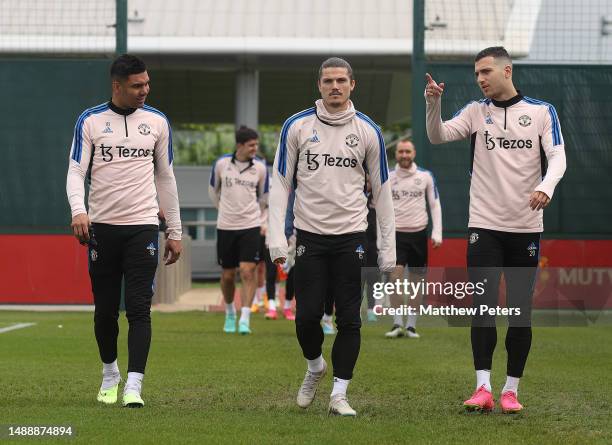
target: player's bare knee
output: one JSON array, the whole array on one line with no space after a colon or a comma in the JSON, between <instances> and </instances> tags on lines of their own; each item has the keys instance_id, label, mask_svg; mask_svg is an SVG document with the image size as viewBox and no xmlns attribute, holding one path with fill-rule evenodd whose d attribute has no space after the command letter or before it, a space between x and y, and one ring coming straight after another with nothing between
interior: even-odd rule
<instances>
[{"instance_id":1,"label":"player's bare knee","mask_svg":"<svg viewBox=\"0 0 612 445\"><path fill-rule=\"evenodd\" d=\"M223 269L222 271L221 280L223 284L230 284L234 282L235 278L235 273L236 273L235 269Z\"/></svg>"},{"instance_id":2,"label":"player's bare knee","mask_svg":"<svg viewBox=\"0 0 612 445\"><path fill-rule=\"evenodd\" d=\"M255 279L255 274L256 264L254 263L241 263L240 266L240 276L242 281L251 281Z\"/></svg>"}]
</instances>

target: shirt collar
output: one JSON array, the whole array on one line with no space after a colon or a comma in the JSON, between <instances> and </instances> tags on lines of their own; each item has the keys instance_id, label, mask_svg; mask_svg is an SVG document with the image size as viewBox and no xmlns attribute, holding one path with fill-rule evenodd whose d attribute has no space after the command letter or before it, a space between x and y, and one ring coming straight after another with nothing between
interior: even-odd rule
<instances>
[{"instance_id":1,"label":"shirt collar","mask_svg":"<svg viewBox=\"0 0 612 445\"><path fill-rule=\"evenodd\" d=\"M337 113L329 113L325 107L322 99L318 99L315 103L316 115L319 120L325 124L332 126L337 126L344 125L352 120L356 113L356 111L353 103L349 99L349 105L347 110L341 111Z\"/></svg>"},{"instance_id":2,"label":"shirt collar","mask_svg":"<svg viewBox=\"0 0 612 445\"><path fill-rule=\"evenodd\" d=\"M127 116L135 112L137 108L126 108L128 109L121 108L115 105L112 101L113 100L109 100L108 105L111 110L116 113L125 116Z\"/></svg>"},{"instance_id":3,"label":"shirt collar","mask_svg":"<svg viewBox=\"0 0 612 445\"><path fill-rule=\"evenodd\" d=\"M242 163L247 163L247 161L241 161L237 160L236 155L236 151L235 151L232 153L231 162L234 164L238 166L237 162ZM245 171L254 165L254 161L255 160L251 159L248 161L248 165L242 170L239 172L241 173Z\"/></svg>"},{"instance_id":4,"label":"shirt collar","mask_svg":"<svg viewBox=\"0 0 612 445\"><path fill-rule=\"evenodd\" d=\"M514 105L519 102L523 99L523 95L517 90L518 94L511 98L507 100L503 101L498 101L494 99L492 99L492 103L496 106L502 108L510 107L510 106Z\"/></svg>"},{"instance_id":5,"label":"shirt collar","mask_svg":"<svg viewBox=\"0 0 612 445\"><path fill-rule=\"evenodd\" d=\"M411 167L407 169L402 168L398 163L395 168L396 168L397 173L399 173L408 176L412 176L417 171L417 167L416 162L413 161Z\"/></svg>"}]
</instances>

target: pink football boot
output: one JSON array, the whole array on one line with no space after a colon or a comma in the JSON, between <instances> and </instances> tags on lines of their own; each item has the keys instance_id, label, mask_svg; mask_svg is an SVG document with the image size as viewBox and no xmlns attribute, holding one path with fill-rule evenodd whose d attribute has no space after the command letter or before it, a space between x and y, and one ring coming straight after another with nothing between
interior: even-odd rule
<instances>
[{"instance_id":1,"label":"pink football boot","mask_svg":"<svg viewBox=\"0 0 612 445\"><path fill-rule=\"evenodd\" d=\"M516 413L522 410L523 406L518 402L516 393L512 391L507 391L503 393L502 392L500 401L502 412L509 414Z\"/></svg>"},{"instance_id":2,"label":"pink football boot","mask_svg":"<svg viewBox=\"0 0 612 445\"><path fill-rule=\"evenodd\" d=\"M494 400L491 392L486 389L485 385L482 385L474 392L470 399L466 400L463 404L466 409L470 411L492 411L494 408Z\"/></svg>"},{"instance_id":3,"label":"pink football boot","mask_svg":"<svg viewBox=\"0 0 612 445\"><path fill-rule=\"evenodd\" d=\"M266 312L265 317L266 319L271 320L276 320L277 318L277 313L276 309L270 309Z\"/></svg>"},{"instance_id":4,"label":"pink football boot","mask_svg":"<svg viewBox=\"0 0 612 445\"><path fill-rule=\"evenodd\" d=\"M283 314L285 319L286 318L287 320L294 321L295 319L295 315L292 310L293 309L287 308L289 309L284 309Z\"/></svg>"}]
</instances>

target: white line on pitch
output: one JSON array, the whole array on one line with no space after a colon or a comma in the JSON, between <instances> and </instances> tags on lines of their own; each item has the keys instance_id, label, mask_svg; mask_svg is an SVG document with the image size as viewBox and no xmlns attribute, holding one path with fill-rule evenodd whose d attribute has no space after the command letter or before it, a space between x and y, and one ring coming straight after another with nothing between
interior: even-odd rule
<instances>
[{"instance_id":1,"label":"white line on pitch","mask_svg":"<svg viewBox=\"0 0 612 445\"><path fill-rule=\"evenodd\" d=\"M36 324L37 323L19 323L7 327L1 328L0 329L0 334L14 330L15 330L32 326Z\"/></svg>"}]
</instances>

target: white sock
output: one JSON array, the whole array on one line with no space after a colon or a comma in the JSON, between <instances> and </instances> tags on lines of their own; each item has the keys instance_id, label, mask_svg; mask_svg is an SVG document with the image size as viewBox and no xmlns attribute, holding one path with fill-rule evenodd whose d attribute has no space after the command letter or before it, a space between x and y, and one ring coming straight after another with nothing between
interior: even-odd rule
<instances>
[{"instance_id":1,"label":"white sock","mask_svg":"<svg viewBox=\"0 0 612 445\"><path fill-rule=\"evenodd\" d=\"M502 390L502 394L506 392L507 391L511 391L518 395L518 387L520 379L515 377L507 376L507 379L505 384Z\"/></svg>"},{"instance_id":2,"label":"white sock","mask_svg":"<svg viewBox=\"0 0 612 445\"><path fill-rule=\"evenodd\" d=\"M326 323L328 323L332 322L332 315L324 314L322 318L322 321Z\"/></svg>"},{"instance_id":3,"label":"white sock","mask_svg":"<svg viewBox=\"0 0 612 445\"><path fill-rule=\"evenodd\" d=\"M116 385L120 382L120 372L118 367L117 360L116 360L111 363L107 364L103 362L103 380L101 385L101 389L104 390L108 389Z\"/></svg>"},{"instance_id":4,"label":"white sock","mask_svg":"<svg viewBox=\"0 0 612 445\"><path fill-rule=\"evenodd\" d=\"M292 300L289 300L285 299L284 306L284 308L285 310L293 308L292 307Z\"/></svg>"},{"instance_id":5,"label":"white sock","mask_svg":"<svg viewBox=\"0 0 612 445\"><path fill-rule=\"evenodd\" d=\"M403 318L401 314L397 314L397 312L393 317L394 322L393 320L394 325L397 325L401 327L403 324Z\"/></svg>"},{"instance_id":6,"label":"white sock","mask_svg":"<svg viewBox=\"0 0 612 445\"><path fill-rule=\"evenodd\" d=\"M323 371L323 358L321 354L320 356L313 360L308 360L307 358L308 369L310 372L314 372L317 373Z\"/></svg>"},{"instance_id":7,"label":"white sock","mask_svg":"<svg viewBox=\"0 0 612 445\"><path fill-rule=\"evenodd\" d=\"M250 314L251 312L250 307L242 307L241 310L241 316L239 322L244 322L249 323L250 319Z\"/></svg>"},{"instance_id":8,"label":"white sock","mask_svg":"<svg viewBox=\"0 0 612 445\"><path fill-rule=\"evenodd\" d=\"M104 374L108 374L119 373L119 371L117 359L111 363L103 363L103 372Z\"/></svg>"},{"instance_id":9,"label":"white sock","mask_svg":"<svg viewBox=\"0 0 612 445\"><path fill-rule=\"evenodd\" d=\"M131 392L135 392L139 395L141 393L142 381L144 377L144 374L135 372L128 372L128 378L124 389L124 393Z\"/></svg>"},{"instance_id":10,"label":"white sock","mask_svg":"<svg viewBox=\"0 0 612 445\"><path fill-rule=\"evenodd\" d=\"M226 315L235 315L236 312L235 309L234 303L226 303L225 305L225 309Z\"/></svg>"},{"instance_id":11,"label":"white sock","mask_svg":"<svg viewBox=\"0 0 612 445\"><path fill-rule=\"evenodd\" d=\"M374 314L374 310L372 309L367 309L367 313L368 315L370 314Z\"/></svg>"},{"instance_id":12,"label":"white sock","mask_svg":"<svg viewBox=\"0 0 612 445\"><path fill-rule=\"evenodd\" d=\"M276 309L276 303L275 299L268 299L268 306L269 310L275 311Z\"/></svg>"},{"instance_id":13,"label":"white sock","mask_svg":"<svg viewBox=\"0 0 612 445\"><path fill-rule=\"evenodd\" d=\"M406 328L410 327L415 328L416 328L417 315L415 314L409 314L408 316L407 314Z\"/></svg>"},{"instance_id":14,"label":"white sock","mask_svg":"<svg viewBox=\"0 0 612 445\"><path fill-rule=\"evenodd\" d=\"M341 394L346 395L348 385L350 382L350 380L346 380L335 377L333 379L333 387L332 391L331 396L332 397L337 394Z\"/></svg>"},{"instance_id":15,"label":"white sock","mask_svg":"<svg viewBox=\"0 0 612 445\"><path fill-rule=\"evenodd\" d=\"M483 384L485 387L488 391L491 391L490 376L490 370L477 370L476 372L477 382L476 389L480 388Z\"/></svg>"},{"instance_id":16,"label":"white sock","mask_svg":"<svg viewBox=\"0 0 612 445\"><path fill-rule=\"evenodd\" d=\"M279 293L280 284L279 283L275 283L275 298L278 297Z\"/></svg>"}]
</instances>

